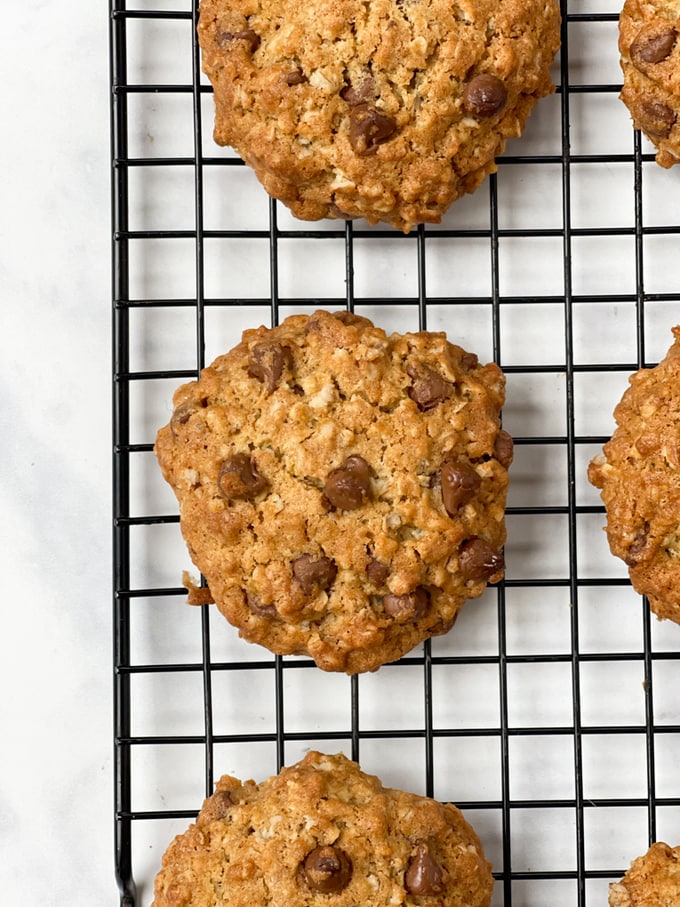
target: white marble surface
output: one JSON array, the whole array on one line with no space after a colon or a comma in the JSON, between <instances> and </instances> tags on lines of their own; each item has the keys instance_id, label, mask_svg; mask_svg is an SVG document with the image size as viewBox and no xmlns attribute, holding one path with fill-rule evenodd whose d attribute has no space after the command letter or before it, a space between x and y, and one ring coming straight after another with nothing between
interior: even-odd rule
<instances>
[{"instance_id":1,"label":"white marble surface","mask_svg":"<svg viewBox=\"0 0 680 907\"><path fill-rule=\"evenodd\" d=\"M0 144L0 352L2 444L1 510L2 514L3 642L0 672L0 887L5 904L116 905L112 868L110 568L110 376L109 179L107 14L104 4L81 0L65 3L6 4L0 34L0 104L3 138Z\"/></svg>"}]
</instances>

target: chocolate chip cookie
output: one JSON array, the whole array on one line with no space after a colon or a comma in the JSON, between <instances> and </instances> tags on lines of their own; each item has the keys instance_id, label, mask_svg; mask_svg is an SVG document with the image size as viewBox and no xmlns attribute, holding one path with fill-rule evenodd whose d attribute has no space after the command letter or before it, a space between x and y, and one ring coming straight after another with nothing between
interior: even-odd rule
<instances>
[{"instance_id":1,"label":"chocolate chip cookie","mask_svg":"<svg viewBox=\"0 0 680 907\"><path fill-rule=\"evenodd\" d=\"M175 393L173 418L158 434L155 448L164 476L180 501L181 528L193 560L206 579L215 603L242 636L281 654L308 654L325 670L355 673L374 669L405 654L422 640L449 630L465 600L476 597L503 575L504 511L513 440L498 424L506 381L496 364L480 365L476 356L449 342L443 333L386 334L365 318L346 312L334 314L321 310L311 315L291 315L279 327L247 330L239 344Z\"/></svg>"},{"instance_id":2,"label":"chocolate chip cookie","mask_svg":"<svg viewBox=\"0 0 680 907\"><path fill-rule=\"evenodd\" d=\"M628 565L632 584L639 593L647 595L652 609L657 616L680 623L680 325L672 329L675 340L664 360L654 368L640 370L631 376L630 385L614 412L617 428L601 454L590 463L588 473L591 483L600 489L607 513L607 533L611 551Z\"/></svg>"},{"instance_id":3,"label":"chocolate chip cookie","mask_svg":"<svg viewBox=\"0 0 680 907\"><path fill-rule=\"evenodd\" d=\"M662 842L657 842L650 847L646 854L634 860L631 866L620 882L612 883L609 887L609 907L663 907L680 904L680 847L672 848Z\"/></svg>"},{"instance_id":4,"label":"chocolate chip cookie","mask_svg":"<svg viewBox=\"0 0 680 907\"><path fill-rule=\"evenodd\" d=\"M258 907L281 905L301 907L342 907L404 905L431 907L489 907L494 878L478 837L455 806L383 786L378 778L361 772L358 765L342 755L334 756L311 752L300 762L259 784L224 776L217 783L215 793L205 801L195 824L175 838L164 855L162 868L156 879L154 907Z\"/></svg>"},{"instance_id":5,"label":"chocolate chip cookie","mask_svg":"<svg viewBox=\"0 0 680 907\"><path fill-rule=\"evenodd\" d=\"M630 111L635 129L641 130L657 148L656 162L666 169L680 161L680 43L678 36L680 28L677 5L670 0L626 0L619 19L619 47L624 80L623 88L620 96Z\"/></svg>"},{"instance_id":6,"label":"chocolate chip cookie","mask_svg":"<svg viewBox=\"0 0 680 907\"><path fill-rule=\"evenodd\" d=\"M201 0L198 30L203 67L214 88L216 143L233 147L254 171L269 194L285 203L299 219L364 217L371 223L382 221L407 232L418 223L437 223L453 200L476 189L496 167L494 162L509 138L519 136L536 101L554 90L549 70L560 41L560 18L557 0L375 0L319 0L309 3L285 0L261 4L248 0Z\"/></svg>"}]
</instances>

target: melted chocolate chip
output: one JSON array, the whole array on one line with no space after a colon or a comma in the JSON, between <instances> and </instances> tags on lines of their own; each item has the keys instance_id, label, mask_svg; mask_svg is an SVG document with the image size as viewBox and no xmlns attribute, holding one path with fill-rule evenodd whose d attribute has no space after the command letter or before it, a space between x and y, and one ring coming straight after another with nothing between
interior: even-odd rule
<instances>
[{"instance_id":1,"label":"melted chocolate chip","mask_svg":"<svg viewBox=\"0 0 680 907\"><path fill-rule=\"evenodd\" d=\"M443 879L441 869L431 856L426 845L420 844L405 873L404 882L406 888L409 893L418 896L436 895L441 892L443 885Z\"/></svg>"},{"instance_id":2,"label":"melted chocolate chip","mask_svg":"<svg viewBox=\"0 0 680 907\"><path fill-rule=\"evenodd\" d=\"M260 41L259 35L252 29L247 29L235 32L219 30L216 34L216 41L218 46L222 49L227 48L235 42L241 41L246 43L248 50L252 53L259 47Z\"/></svg>"},{"instance_id":3,"label":"melted chocolate chip","mask_svg":"<svg viewBox=\"0 0 680 907\"><path fill-rule=\"evenodd\" d=\"M219 492L228 500L242 498L252 498L268 487L268 481L257 472L256 464L247 454L239 453L230 457L223 462L220 468L217 481Z\"/></svg>"},{"instance_id":4,"label":"melted chocolate chip","mask_svg":"<svg viewBox=\"0 0 680 907\"><path fill-rule=\"evenodd\" d=\"M419 586L411 592L399 595L389 593L384 596L382 600L383 607L386 613L392 617L403 620L412 619L416 620L422 617L426 613L429 603L429 594L423 586Z\"/></svg>"},{"instance_id":5,"label":"melted chocolate chip","mask_svg":"<svg viewBox=\"0 0 680 907\"><path fill-rule=\"evenodd\" d=\"M449 516L455 516L463 505L473 498L481 486L481 479L474 469L466 463L447 462L442 465L440 475L442 498L445 508Z\"/></svg>"},{"instance_id":6,"label":"melted chocolate chip","mask_svg":"<svg viewBox=\"0 0 680 907\"><path fill-rule=\"evenodd\" d=\"M512 463L514 452L514 443L510 434L504 430L500 430L494 442L494 457L501 465L507 469Z\"/></svg>"},{"instance_id":7,"label":"melted chocolate chip","mask_svg":"<svg viewBox=\"0 0 680 907\"><path fill-rule=\"evenodd\" d=\"M193 414L200 408L200 404L194 400L187 400L174 409L170 422L170 429L174 437L177 437L179 428L187 423Z\"/></svg>"},{"instance_id":8,"label":"melted chocolate chip","mask_svg":"<svg viewBox=\"0 0 680 907\"><path fill-rule=\"evenodd\" d=\"M641 64L658 64L667 58L671 53L677 37L677 32L673 27L669 26L663 30L652 33L645 33L644 29L640 32L630 48L630 56L633 63L638 69Z\"/></svg>"},{"instance_id":9,"label":"melted chocolate chip","mask_svg":"<svg viewBox=\"0 0 680 907\"><path fill-rule=\"evenodd\" d=\"M351 879L352 871L352 865L347 855L340 848L332 846L320 846L313 849L305 858L302 865L303 877L311 889L325 893L339 892L345 888Z\"/></svg>"},{"instance_id":10,"label":"melted chocolate chip","mask_svg":"<svg viewBox=\"0 0 680 907\"><path fill-rule=\"evenodd\" d=\"M335 580L337 573L337 568L333 560L325 556L317 559L309 554L302 554L292 562L292 569L293 575L301 587L304 595L311 595L329 588Z\"/></svg>"},{"instance_id":11,"label":"melted chocolate chip","mask_svg":"<svg viewBox=\"0 0 680 907\"><path fill-rule=\"evenodd\" d=\"M265 341L254 345L250 352L247 374L255 378L266 385L268 393L272 392L278 384L285 368L292 372L293 362L292 350L288 347Z\"/></svg>"},{"instance_id":12,"label":"melted chocolate chip","mask_svg":"<svg viewBox=\"0 0 680 907\"><path fill-rule=\"evenodd\" d=\"M342 466L330 472L325 482L324 493L330 504L340 510L355 510L362 506L370 497L370 478L372 474L371 467L362 457L356 455L348 457Z\"/></svg>"},{"instance_id":13,"label":"melted chocolate chip","mask_svg":"<svg viewBox=\"0 0 680 907\"><path fill-rule=\"evenodd\" d=\"M285 75L284 80L288 86L294 86L302 84L308 81L303 72L299 69L295 69Z\"/></svg>"},{"instance_id":14,"label":"melted chocolate chip","mask_svg":"<svg viewBox=\"0 0 680 907\"><path fill-rule=\"evenodd\" d=\"M383 563L374 558L366 565L366 572L369 580L377 586L383 585L389 574L389 567Z\"/></svg>"},{"instance_id":15,"label":"melted chocolate chip","mask_svg":"<svg viewBox=\"0 0 680 907\"><path fill-rule=\"evenodd\" d=\"M645 133L656 138L664 138L668 136L676 120L676 114L671 108L661 101L652 100L642 100L635 112L640 126Z\"/></svg>"},{"instance_id":16,"label":"melted chocolate chip","mask_svg":"<svg viewBox=\"0 0 680 907\"><path fill-rule=\"evenodd\" d=\"M491 74L483 73L472 78L467 84L463 92L463 105L468 112L479 117L490 117L500 112L505 106L507 99L507 91L501 80Z\"/></svg>"},{"instance_id":17,"label":"melted chocolate chip","mask_svg":"<svg viewBox=\"0 0 680 907\"><path fill-rule=\"evenodd\" d=\"M407 368L407 373L413 380L413 384L408 390L408 394L416 403L421 411L425 411L434 407L450 396L452 392L452 385L437 372L422 363L410 364Z\"/></svg>"},{"instance_id":18,"label":"melted chocolate chip","mask_svg":"<svg viewBox=\"0 0 680 907\"><path fill-rule=\"evenodd\" d=\"M477 367L479 362L478 357L475 353L463 352L461 358L461 366L464 370L469 372Z\"/></svg>"},{"instance_id":19,"label":"melted chocolate chip","mask_svg":"<svg viewBox=\"0 0 680 907\"><path fill-rule=\"evenodd\" d=\"M472 537L463 543L459 551L459 564L462 575L467 580L486 580L496 573L504 568L504 559L503 554L492 546L485 540L479 537Z\"/></svg>"},{"instance_id":20,"label":"melted chocolate chip","mask_svg":"<svg viewBox=\"0 0 680 907\"><path fill-rule=\"evenodd\" d=\"M644 550L648 540L650 525L646 520L641 528L640 528L633 541L629 547L625 557L625 563L629 566L634 566L641 560L641 555Z\"/></svg>"},{"instance_id":21,"label":"melted chocolate chip","mask_svg":"<svg viewBox=\"0 0 680 907\"><path fill-rule=\"evenodd\" d=\"M340 96L351 108L366 103L373 98L375 90L375 83L372 77L367 73L361 81L357 81L355 84L349 83L340 91Z\"/></svg>"},{"instance_id":22,"label":"melted chocolate chip","mask_svg":"<svg viewBox=\"0 0 680 907\"><path fill-rule=\"evenodd\" d=\"M211 811L211 818L216 819L220 819L226 817L231 810L236 801L230 791L222 790L215 792L210 799Z\"/></svg>"},{"instance_id":23,"label":"melted chocolate chip","mask_svg":"<svg viewBox=\"0 0 680 907\"><path fill-rule=\"evenodd\" d=\"M374 153L379 145L389 140L396 132L397 124L394 118L381 112L377 109L366 104L359 104L350 110L349 141L356 154L362 156Z\"/></svg>"},{"instance_id":24,"label":"melted chocolate chip","mask_svg":"<svg viewBox=\"0 0 680 907\"><path fill-rule=\"evenodd\" d=\"M257 616L269 619L276 617L278 613L274 605L263 605L259 597L252 593L246 593L246 603L251 612Z\"/></svg>"}]
</instances>

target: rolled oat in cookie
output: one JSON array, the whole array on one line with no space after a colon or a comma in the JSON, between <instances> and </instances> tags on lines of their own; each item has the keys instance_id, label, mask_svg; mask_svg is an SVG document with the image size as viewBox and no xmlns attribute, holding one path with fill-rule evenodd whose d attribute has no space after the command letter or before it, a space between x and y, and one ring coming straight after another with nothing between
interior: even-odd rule
<instances>
[{"instance_id":1,"label":"rolled oat in cookie","mask_svg":"<svg viewBox=\"0 0 680 907\"><path fill-rule=\"evenodd\" d=\"M673 907L680 904L680 847L672 848L664 842L653 843L645 854L635 859L628 870L619 882L611 883L609 887L609 907Z\"/></svg>"},{"instance_id":2,"label":"rolled oat in cookie","mask_svg":"<svg viewBox=\"0 0 680 907\"><path fill-rule=\"evenodd\" d=\"M480 596L488 584L503 577L504 512L513 439L499 426L505 383L501 369L449 342L443 333L387 334L365 318L345 312L290 316L280 326L246 331L240 343L175 393L173 417L158 433L155 449L163 473L179 500L181 529L194 562L210 589L192 593L194 600L213 601L244 638L281 654L308 654L325 670L353 673L372 670L405 654L424 639L448 632L465 601Z\"/></svg>"},{"instance_id":3,"label":"rolled oat in cookie","mask_svg":"<svg viewBox=\"0 0 680 907\"><path fill-rule=\"evenodd\" d=\"M371 223L385 222L407 232L418 223L438 223L452 201L478 188L511 138L520 136L536 102L554 90L549 70L560 42L560 10L556 0L323 0L302 3L292 0L201 0L198 30L203 68L213 85L215 113L214 137L217 144L232 146L252 168L268 193L286 204L299 219L364 217Z\"/></svg>"},{"instance_id":4,"label":"rolled oat in cookie","mask_svg":"<svg viewBox=\"0 0 680 907\"><path fill-rule=\"evenodd\" d=\"M648 597L652 611L659 617L680 623L680 325L673 328L674 342L664 359L654 368L640 370L630 377L630 385L614 412L617 428L601 454L591 461L588 471L589 482L600 489L607 514L606 529L611 552L627 563L633 588Z\"/></svg>"},{"instance_id":5,"label":"rolled oat in cookie","mask_svg":"<svg viewBox=\"0 0 680 907\"><path fill-rule=\"evenodd\" d=\"M215 793L205 801L196 822L170 844L155 882L154 907L346 907L401 905L405 907L489 907L494 881L479 838L456 807L414 794L384 787L377 777L366 774L345 756L311 752L300 762L259 784L224 776L217 783Z\"/></svg>"},{"instance_id":6,"label":"rolled oat in cookie","mask_svg":"<svg viewBox=\"0 0 680 907\"><path fill-rule=\"evenodd\" d=\"M674 0L626 0L619 18L619 49L624 82L620 97L629 109L635 128L642 131L657 149L656 162L664 168L669 168L680 161L680 31L679 7Z\"/></svg>"}]
</instances>

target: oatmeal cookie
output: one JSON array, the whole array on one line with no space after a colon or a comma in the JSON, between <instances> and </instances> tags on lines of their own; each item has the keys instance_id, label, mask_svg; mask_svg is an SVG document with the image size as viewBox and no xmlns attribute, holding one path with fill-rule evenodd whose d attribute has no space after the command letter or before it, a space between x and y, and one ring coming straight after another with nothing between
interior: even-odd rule
<instances>
[{"instance_id":1,"label":"oatmeal cookie","mask_svg":"<svg viewBox=\"0 0 680 907\"><path fill-rule=\"evenodd\" d=\"M456 806L383 786L378 778L361 772L358 765L342 755L330 756L311 751L302 761L259 784L224 776L218 781L214 794L205 801L196 822L170 844L155 882L155 898L152 907L317 907L341 907L407 905L426 907L489 907L494 878L478 837Z\"/></svg>"},{"instance_id":2,"label":"oatmeal cookie","mask_svg":"<svg viewBox=\"0 0 680 907\"><path fill-rule=\"evenodd\" d=\"M672 329L675 340L664 360L654 368L640 370L631 376L630 385L614 412L617 427L610 441L604 446L603 453L592 460L587 471L590 482L600 489L607 513L607 534L611 551L628 565L632 586L641 594L647 595L652 609L659 618L668 618L680 624L680 325Z\"/></svg>"},{"instance_id":3,"label":"oatmeal cookie","mask_svg":"<svg viewBox=\"0 0 680 907\"><path fill-rule=\"evenodd\" d=\"M677 4L669 0L626 0L619 18L619 46L624 85L620 96L630 111L635 129L641 130L657 148L656 162L666 169L680 161L680 42L678 38L680 23Z\"/></svg>"},{"instance_id":4,"label":"oatmeal cookie","mask_svg":"<svg viewBox=\"0 0 680 907\"><path fill-rule=\"evenodd\" d=\"M680 847L673 848L662 842L657 842L650 847L646 854L634 860L631 866L620 881L609 885L609 907L669 907L680 903Z\"/></svg>"},{"instance_id":5,"label":"oatmeal cookie","mask_svg":"<svg viewBox=\"0 0 680 907\"><path fill-rule=\"evenodd\" d=\"M203 67L214 88L216 143L233 147L252 168L268 193L286 204L299 219L364 217L371 223L382 221L407 232L418 223L437 223L453 200L476 189L496 167L494 162L509 138L519 136L538 99L554 91L549 69L560 42L560 15L557 0L371 0L320 0L310 3L285 0L263 4L256 0L201 0L198 30Z\"/></svg>"},{"instance_id":6,"label":"oatmeal cookie","mask_svg":"<svg viewBox=\"0 0 680 907\"><path fill-rule=\"evenodd\" d=\"M276 328L245 331L242 342L175 393L173 418L158 434L155 449L164 475L179 499L181 528L194 563L204 575L218 608L245 638L281 654L308 654L325 670L355 673L374 669L405 654L423 639L449 631L465 599L474 598L503 576L504 511L513 440L498 424L506 384L501 370L447 341L444 333L424 332L388 336L367 319L345 312L333 314L320 310L311 315L292 315Z\"/></svg>"}]
</instances>

